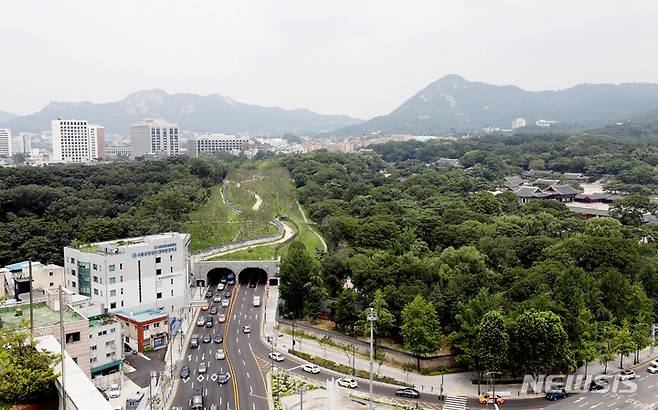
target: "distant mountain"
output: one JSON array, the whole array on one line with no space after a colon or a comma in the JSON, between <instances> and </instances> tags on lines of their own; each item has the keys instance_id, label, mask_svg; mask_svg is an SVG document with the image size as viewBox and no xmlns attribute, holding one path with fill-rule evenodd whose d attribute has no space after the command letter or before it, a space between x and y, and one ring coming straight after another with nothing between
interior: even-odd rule
<instances>
[{"instance_id":1,"label":"distant mountain","mask_svg":"<svg viewBox=\"0 0 658 410\"><path fill-rule=\"evenodd\" d=\"M630 83L617 85L605 84L584 84L562 90L532 92L511 85L501 86L468 81L457 75L448 75L428 85L388 115L373 118L368 121L334 131L335 135L359 135L380 131L386 133L434 134L456 130L479 130L486 126L510 128L513 118L524 117L530 125L540 119L555 120L561 123L577 124L581 126L599 126L615 121L634 117L658 109L658 84L642 83Z\"/></svg>"},{"instance_id":2,"label":"distant mountain","mask_svg":"<svg viewBox=\"0 0 658 410\"><path fill-rule=\"evenodd\" d=\"M183 93L171 95L162 90L156 89L134 93L117 102L105 103L78 102L74 103L52 102L36 113L3 121L0 119L0 127L8 127L20 131L36 132L50 129L50 121L58 118L82 119L105 125L106 132L128 135L130 125L140 121L147 117L163 117L168 121L177 123L183 130L224 132L229 133L240 132L258 134L282 135L286 133L304 134L322 132L362 122L361 120L341 115L322 115L303 109L288 110L276 107L265 107L237 102L228 97L215 94L204 96Z\"/></svg>"},{"instance_id":3,"label":"distant mountain","mask_svg":"<svg viewBox=\"0 0 658 410\"><path fill-rule=\"evenodd\" d=\"M18 117L18 115L11 113L3 111L0 111L0 123L10 120L16 117Z\"/></svg>"}]
</instances>

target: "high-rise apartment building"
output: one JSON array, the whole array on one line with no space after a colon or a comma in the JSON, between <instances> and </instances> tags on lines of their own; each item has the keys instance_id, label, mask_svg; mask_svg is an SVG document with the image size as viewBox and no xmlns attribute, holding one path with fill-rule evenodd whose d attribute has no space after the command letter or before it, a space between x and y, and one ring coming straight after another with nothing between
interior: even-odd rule
<instances>
[{"instance_id":1,"label":"high-rise apartment building","mask_svg":"<svg viewBox=\"0 0 658 410\"><path fill-rule=\"evenodd\" d=\"M237 155L244 150L245 146L249 140L246 138L232 135L218 134L209 134L197 136L190 140L188 146L189 153L195 157L205 154L217 152L228 152Z\"/></svg>"},{"instance_id":2,"label":"high-rise apartment building","mask_svg":"<svg viewBox=\"0 0 658 410\"><path fill-rule=\"evenodd\" d=\"M32 148L31 142L33 138L36 134L26 132L22 132L18 135L11 138L12 147L11 148L13 154L21 153L26 154L31 152Z\"/></svg>"},{"instance_id":3,"label":"high-rise apartment building","mask_svg":"<svg viewBox=\"0 0 658 410\"><path fill-rule=\"evenodd\" d=\"M130 130L132 154L133 158L148 154L161 155L166 156L179 154L179 129L177 124L169 123L164 118L146 118L142 123L132 125Z\"/></svg>"},{"instance_id":4,"label":"high-rise apartment building","mask_svg":"<svg viewBox=\"0 0 658 410\"><path fill-rule=\"evenodd\" d=\"M12 155L11 136L11 130L4 128L0 128L0 157L9 157Z\"/></svg>"},{"instance_id":5,"label":"high-rise apartment building","mask_svg":"<svg viewBox=\"0 0 658 410\"><path fill-rule=\"evenodd\" d=\"M104 153L104 128L96 124L90 124L85 120L62 120L58 119L51 122L53 149L53 160L57 162L72 162L81 163L88 162L102 158L99 153Z\"/></svg>"},{"instance_id":6,"label":"high-rise apartment building","mask_svg":"<svg viewBox=\"0 0 658 410\"><path fill-rule=\"evenodd\" d=\"M188 263L190 234L164 233L155 235L98 243L75 248L65 246L64 253L65 287L84 296L90 296L93 303L99 304L110 311L122 310L131 311L150 309L159 309L169 312L174 312L185 305L188 286Z\"/></svg>"}]
</instances>

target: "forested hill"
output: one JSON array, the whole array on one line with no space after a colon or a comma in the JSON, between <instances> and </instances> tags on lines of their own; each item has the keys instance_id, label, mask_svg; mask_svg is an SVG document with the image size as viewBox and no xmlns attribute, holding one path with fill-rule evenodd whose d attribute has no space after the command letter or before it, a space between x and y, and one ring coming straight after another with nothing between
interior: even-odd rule
<instances>
[{"instance_id":1,"label":"forested hill","mask_svg":"<svg viewBox=\"0 0 658 410\"><path fill-rule=\"evenodd\" d=\"M466 130L480 130L484 127L510 128L513 119L524 116L530 125L541 119L554 120L564 124L578 125L582 127L595 127L622 120L630 119L658 109L658 84L645 83L607 84L581 84L567 89L544 91L528 91L512 85L502 86L467 80L457 75L447 75L430 84L418 92L389 114L335 131L336 135L358 135L376 132L424 135Z\"/></svg>"},{"instance_id":2,"label":"forested hill","mask_svg":"<svg viewBox=\"0 0 658 410\"><path fill-rule=\"evenodd\" d=\"M53 165L42 168L32 167L0 168L0 266L30 258L44 263L53 262L62 265L62 248L74 241L85 243L151 234L179 229L183 216L205 201L209 187L222 181L227 172L226 166L211 158L195 159L176 157L161 161L123 162L95 166L77 165Z\"/></svg>"},{"instance_id":3,"label":"forested hill","mask_svg":"<svg viewBox=\"0 0 658 410\"><path fill-rule=\"evenodd\" d=\"M299 200L309 209L311 218L320 225L329 246L329 253L321 259L321 275L328 293L338 299L332 306L332 319L340 331L358 331L366 305L386 313L387 321L378 326L377 338L390 338L418 355L434 354L441 346L455 350L460 365L473 370L494 369L517 374L571 372L579 365L599 359L605 362L615 353L629 354L646 345L658 302L658 256L654 226L626 226L613 218L582 219L558 201L533 201L520 207L514 193L490 194L502 175L540 159L548 166L563 163L568 170L578 162L583 169L615 170L633 178L635 166L643 170L657 158L658 143L612 144L573 140L560 136L549 140L530 137L480 141L475 139L444 143L394 143L375 148L387 161L370 155L317 152L282 159L298 187ZM465 169L427 167L425 161L440 156L463 158ZM316 312L314 299L302 292L293 293L295 306L304 306L303 312ZM288 275L281 278L282 290L286 286ZM344 287L348 279L354 288ZM423 316L422 324L413 318Z\"/></svg>"}]
</instances>

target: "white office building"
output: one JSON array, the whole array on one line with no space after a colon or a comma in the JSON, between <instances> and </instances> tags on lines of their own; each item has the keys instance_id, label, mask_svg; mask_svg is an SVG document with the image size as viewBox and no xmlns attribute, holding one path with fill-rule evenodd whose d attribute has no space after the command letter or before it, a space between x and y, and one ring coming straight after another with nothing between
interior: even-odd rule
<instances>
[{"instance_id":1,"label":"white office building","mask_svg":"<svg viewBox=\"0 0 658 410\"><path fill-rule=\"evenodd\" d=\"M132 125L130 131L132 154L133 157L137 157L150 154L162 156L177 155L180 153L179 144L179 129L177 124L169 123L164 118L146 118L142 123Z\"/></svg>"},{"instance_id":2,"label":"white office building","mask_svg":"<svg viewBox=\"0 0 658 410\"><path fill-rule=\"evenodd\" d=\"M99 304L109 311L139 311L147 309L160 309L167 312L175 312L186 305L189 273L188 259L190 235L179 233L165 233L154 235L104 242L83 246L76 248L64 247L65 286L69 289L82 295L90 296L92 302Z\"/></svg>"},{"instance_id":3,"label":"white office building","mask_svg":"<svg viewBox=\"0 0 658 410\"><path fill-rule=\"evenodd\" d=\"M191 139L189 143L189 153L195 157L202 155L218 152L226 152L238 155L245 149L245 145L250 141L247 138L224 134L212 133L214 134L198 135Z\"/></svg>"},{"instance_id":4,"label":"white office building","mask_svg":"<svg viewBox=\"0 0 658 410\"><path fill-rule=\"evenodd\" d=\"M525 118L521 117L517 118L515 118L512 122L512 129L515 129L525 127L527 124L527 122Z\"/></svg>"},{"instance_id":5,"label":"white office building","mask_svg":"<svg viewBox=\"0 0 658 410\"><path fill-rule=\"evenodd\" d=\"M0 128L0 157L11 157L12 153L11 130L4 128Z\"/></svg>"},{"instance_id":6,"label":"white office building","mask_svg":"<svg viewBox=\"0 0 658 410\"><path fill-rule=\"evenodd\" d=\"M12 155L14 154L21 153L25 154L29 153L32 149L31 143L32 139L36 134L26 132L22 132L18 135L11 137L11 147Z\"/></svg>"},{"instance_id":7,"label":"white office building","mask_svg":"<svg viewBox=\"0 0 658 410\"><path fill-rule=\"evenodd\" d=\"M51 122L52 137L53 145L53 155L52 160L55 162L64 162L85 163L99 159L99 147L103 147L104 153L104 130L102 126L95 124L90 124L85 120L62 120L58 119Z\"/></svg>"}]
</instances>

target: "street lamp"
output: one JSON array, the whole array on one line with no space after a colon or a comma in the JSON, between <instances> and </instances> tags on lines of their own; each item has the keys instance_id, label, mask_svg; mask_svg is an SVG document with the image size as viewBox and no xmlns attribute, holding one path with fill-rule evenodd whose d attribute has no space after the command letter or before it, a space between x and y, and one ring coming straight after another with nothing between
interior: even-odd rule
<instances>
[{"instance_id":1,"label":"street lamp","mask_svg":"<svg viewBox=\"0 0 658 410\"><path fill-rule=\"evenodd\" d=\"M373 409L372 397L373 387L373 363L374 327L374 323L377 319L377 315L374 308L370 308L370 311L367 316L367 319L370 323L370 341L369 364L369 386L368 405L368 409L371 410Z\"/></svg>"},{"instance_id":2,"label":"street lamp","mask_svg":"<svg viewBox=\"0 0 658 410\"><path fill-rule=\"evenodd\" d=\"M296 389L296 392L299 393L300 397L300 410L303 410L303 395L306 391L306 387L302 386L298 386Z\"/></svg>"}]
</instances>

